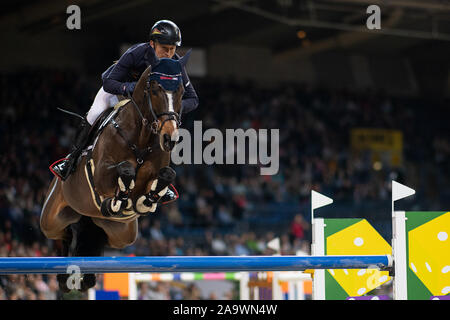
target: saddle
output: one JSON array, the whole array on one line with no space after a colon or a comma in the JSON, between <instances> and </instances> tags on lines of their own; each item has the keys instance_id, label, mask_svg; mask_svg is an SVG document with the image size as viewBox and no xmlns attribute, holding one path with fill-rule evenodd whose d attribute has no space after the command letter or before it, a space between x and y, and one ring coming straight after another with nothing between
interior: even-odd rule
<instances>
[{"instance_id":1,"label":"saddle","mask_svg":"<svg viewBox=\"0 0 450 320\"><path fill-rule=\"evenodd\" d=\"M130 101L130 99L122 99L113 107L107 109L101 113L92 126L91 130L89 134L88 141L78 161L84 156L86 155L88 151L93 149L98 138L111 119L115 118L120 108Z\"/></svg>"}]
</instances>

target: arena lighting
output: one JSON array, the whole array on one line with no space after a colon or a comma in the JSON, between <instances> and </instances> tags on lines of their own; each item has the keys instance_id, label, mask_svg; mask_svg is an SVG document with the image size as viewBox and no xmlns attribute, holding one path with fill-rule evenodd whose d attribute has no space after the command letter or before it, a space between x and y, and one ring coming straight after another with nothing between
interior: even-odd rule
<instances>
[{"instance_id":1,"label":"arena lighting","mask_svg":"<svg viewBox=\"0 0 450 320\"><path fill-rule=\"evenodd\" d=\"M299 30L297 33L297 37L300 39L305 39L307 35L305 31L303 30Z\"/></svg>"}]
</instances>

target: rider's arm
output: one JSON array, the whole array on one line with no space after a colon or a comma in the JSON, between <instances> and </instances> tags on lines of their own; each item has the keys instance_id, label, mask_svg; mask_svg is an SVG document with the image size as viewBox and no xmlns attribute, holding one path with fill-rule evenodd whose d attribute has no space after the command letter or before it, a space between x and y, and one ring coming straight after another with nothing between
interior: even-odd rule
<instances>
[{"instance_id":1,"label":"rider's arm","mask_svg":"<svg viewBox=\"0 0 450 320\"><path fill-rule=\"evenodd\" d=\"M126 96L126 88L132 84L131 82L124 82L124 79L126 79L129 71L134 65L134 59L132 51L126 51L121 57L118 62L114 65L109 73L105 72L102 76L103 83L103 87L104 91L113 94Z\"/></svg>"},{"instance_id":2,"label":"rider's arm","mask_svg":"<svg viewBox=\"0 0 450 320\"><path fill-rule=\"evenodd\" d=\"M197 108L198 104L199 104L199 100L195 90L185 70L185 68L183 68L182 77L183 79L183 83L185 91L182 99L182 103L183 113L187 113Z\"/></svg>"}]
</instances>

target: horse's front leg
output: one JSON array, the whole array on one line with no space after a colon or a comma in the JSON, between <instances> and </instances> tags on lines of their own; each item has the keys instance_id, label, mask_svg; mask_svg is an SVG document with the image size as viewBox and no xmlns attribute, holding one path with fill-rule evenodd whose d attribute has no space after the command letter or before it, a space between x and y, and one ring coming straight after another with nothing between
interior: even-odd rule
<instances>
[{"instance_id":1,"label":"horse's front leg","mask_svg":"<svg viewBox=\"0 0 450 320\"><path fill-rule=\"evenodd\" d=\"M129 197L130 193L135 186L135 180L136 174L135 169L132 164L128 161L123 161L116 165L118 177L118 185L116 189L115 196L104 200L101 205L101 211L104 216L108 217L120 215L123 209L130 210L132 207L132 201Z\"/></svg>"},{"instance_id":2,"label":"horse's front leg","mask_svg":"<svg viewBox=\"0 0 450 320\"><path fill-rule=\"evenodd\" d=\"M175 172L172 168L168 167L164 167L159 170L158 178L152 181L151 180L150 190L148 193L143 195L138 198L135 204L134 208L137 213L143 214L147 214L150 212L155 212L157 205L164 196L168 193L169 187L174 181L176 176ZM179 196L177 195L175 199Z\"/></svg>"}]
</instances>

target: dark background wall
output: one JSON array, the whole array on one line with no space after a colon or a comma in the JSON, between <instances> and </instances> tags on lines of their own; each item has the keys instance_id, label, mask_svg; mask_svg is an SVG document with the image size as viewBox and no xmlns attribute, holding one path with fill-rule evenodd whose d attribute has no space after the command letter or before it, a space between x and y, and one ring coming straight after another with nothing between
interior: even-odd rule
<instances>
[{"instance_id":1,"label":"dark background wall","mask_svg":"<svg viewBox=\"0 0 450 320\"><path fill-rule=\"evenodd\" d=\"M315 85L320 84L335 88L346 87L379 89L395 95L431 95L437 97L450 95L450 67L449 63L450 41L449 7L439 1L412 1L409 6L393 1L388 5L380 4L382 15L382 29L377 33L368 33L365 24L367 2L363 1L318 1L313 4L309 1L236 1L234 6L225 1L196 1L192 2L166 1L162 3L151 1L97 1L54 2L50 1L19 1L9 3L0 15L0 34L2 46L0 70L10 71L27 66L57 67L82 69L95 79L121 54L121 45L147 41L148 31L156 20L166 18L175 20L182 30L184 48L194 48L198 53L198 61L190 63L191 72L200 68L206 71L206 75L225 77L233 76L240 79L251 79L264 85L272 86L282 81L300 82ZM66 25L68 4L78 4L81 10L81 30L67 30ZM306 39L299 39L296 34L300 29L306 32ZM438 33L426 21L436 21ZM401 35L393 35L391 29Z\"/></svg>"}]
</instances>

